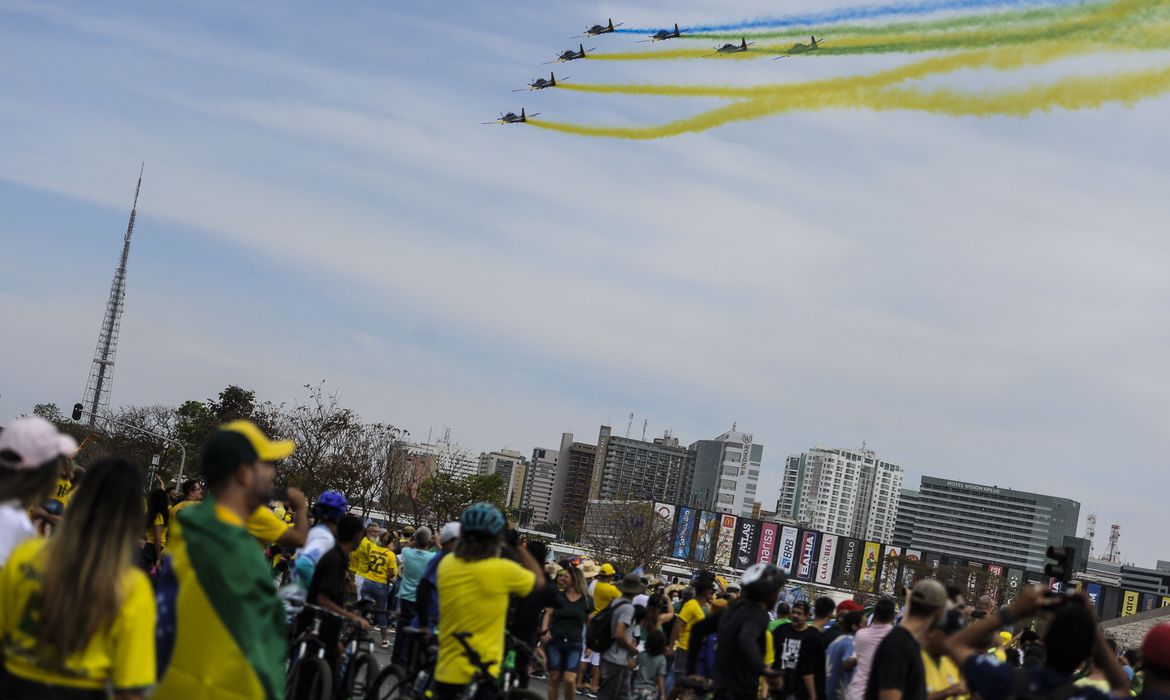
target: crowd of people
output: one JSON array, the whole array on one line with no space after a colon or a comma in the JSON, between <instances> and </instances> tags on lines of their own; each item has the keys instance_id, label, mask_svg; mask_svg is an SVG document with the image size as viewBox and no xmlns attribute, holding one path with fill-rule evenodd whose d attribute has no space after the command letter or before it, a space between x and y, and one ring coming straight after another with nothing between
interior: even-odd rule
<instances>
[{"instance_id":1,"label":"crowd of people","mask_svg":"<svg viewBox=\"0 0 1170 700\"><path fill-rule=\"evenodd\" d=\"M170 492L158 481L144 493L145 473L135 464L111 457L80 468L71 462L78 444L42 418L23 418L0 432L0 699L35 700L284 698L291 634L318 628L331 664L337 664L342 629L376 629L395 662L410 668L422 644L435 649L427 695L436 700L463 697L469 685L499 672L506 657L518 687L528 687L530 672L546 676L548 699L663 700L689 694L725 699L840 700L1102 700L1110 696L1170 700L1170 623L1153 627L1139 650L1119 650L1103 633L1088 598L1026 588L1006 607L985 596L969 606L961 589L928 579L916 582L901 599L786 601L787 575L772 564L755 564L733 582L704 570L677 585L578 557L555 562L542 542L523 542L497 507L478 502L438 529L384 526L352 514L342 493L318 494L311 513L305 495L295 489L275 493L276 463L296 449L292 442L270 439L247 420L228 423L212 433L201 450L201 475ZM493 684L477 684L482 698L499 689Z\"/></svg>"}]
</instances>

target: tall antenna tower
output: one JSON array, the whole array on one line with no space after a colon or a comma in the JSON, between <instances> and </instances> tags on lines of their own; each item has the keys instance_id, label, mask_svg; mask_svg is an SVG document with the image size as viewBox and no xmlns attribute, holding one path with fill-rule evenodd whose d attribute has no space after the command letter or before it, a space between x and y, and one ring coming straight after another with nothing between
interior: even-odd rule
<instances>
[{"instance_id":1,"label":"tall antenna tower","mask_svg":"<svg viewBox=\"0 0 1170 700\"><path fill-rule=\"evenodd\" d=\"M628 417L628 421L625 436L627 439L630 438L631 432L635 415L632 411Z\"/></svg>"},{"instance_id":2,"label":"tall antenna tower","mask_svg":"<svg viewBox=\"0 0 1170 700\"><path fill-rule=\"evenodd\" d=\"M126 272L136 214L136 209L144 165L142 165L136 187L134 199L120 259L111 287L104 318L99 335L83 401L88 412L88 423L92 428L100 412L109 408L109 404L121 317L124 307Z\"/></svg>"},{"instance_id":3,"label":"tall antenna tower","mask_svg":"<svg viewBox=\"0 0 1170 700\"><path fill-rule=\"evenodd\" d=\"M1095 549L1095 533L1097 517L1094 513L1088 515L1086 519L1085 539L1087 539L1089 543L1089 556L1092 557Z\"/></svg>"},{"instance_id":4,"label":"tall antenna tower","mask_svg":"<svg viewBox=\"0 0 1170 700\"><path fill-rule=\"evenodd\" d=\"M1110 526L1109 545L1104 560L1118 564L1121 560L1121 552L1119 548L1120 529L1120 525L1116 523Z\"/></svg>"}]
</instances>

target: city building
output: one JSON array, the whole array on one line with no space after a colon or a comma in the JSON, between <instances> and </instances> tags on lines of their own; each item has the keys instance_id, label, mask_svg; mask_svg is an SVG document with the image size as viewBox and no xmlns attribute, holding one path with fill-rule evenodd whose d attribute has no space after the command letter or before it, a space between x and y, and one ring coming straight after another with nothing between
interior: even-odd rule
<instances>
[{"instance_id":1,"label":"city building","mask_svg":"<svg viewBox=\"0 0 1170 700\"><path fill-rule=\"evenodd\" d=\"M1087 564L1087 568L1084 574L1081 578L1106 585L1117 586L1121 586L1122 571L1121 573L1122 566L1120 563L1107 561L1102 559L1090 558Z\"/></svg>"},{"instance_id":2,"label":"city building","mask_svg":"<svg viewBox=\"0 0 1170 700\"><path fill-rule=\"evenodd\" d=\"M1087 556L1087 541L1076 536L1080 504L1069 499L953 480L923 476L917 495L904 501L898 517L912 532L909 546L927 551L1032 571L1044 571L1047 546L1072 546L1078 548L1078 558L1082 563Z\"/></svg>"},{"instance_id":3,"label":"city building","mask_svg":"<svg viewBox=\"0 0 1170 700\"><path fill-rule=\"evenodd\" d=\"M487 453L481 453L478 460L478 474L482 476L497 474L501 476L505 489L505 503L510 508L519 509L527 464L521 452L508 449L503 449L498 451Z\"/></svg>"},{"instance_id":4,"label":"city building","mask_svg":"<svg viewBox=\"0 0 1170 700\"><path fill-rule=\"evenodd\" d=\"M592 485L595 461L598 450L597 446L573 441L573 433L563 433L557 460L557 466L549 514L549 522L560 525L562 535L574 537L579 536L584 523L585 515Z\"/></svg>"},{"instance_id":5,"label":"city building","mask_svg":"<svg viewBox=\"0 0 1170 700\"><path fill-rule=\"evenodd\" d=\"M891 544L898 547L905 548L910 547L912 540L915 514L918 512L917 503L919 492L913 489L903 488L900 492L899 506L896 516Z\"/></svg>"},{"instance_id":6,"label":"city building","mask_svg":"<svg viewBox=\"0 0 1170 700\"><path fill-rule=\"evenodd\" d=\"M460 477L478 474L479 461L469 451L450 441L448 436L444 440L434 443L424 442L408 444L407 449L410 454L433 458L431 465L434 471Z\"/></svg>"},{"instance_id":7,"label":"city building","mask_svg":"<svg viewBox=\"0 0 1170 700\"><path fill-rule=\"evenodd\" d=\"M743 517L758 517L757 490L764 446L754 442L751 434L737 431L734 425L731 430L711 440L701 440L694 443L689 448L694 454L694 466L689 498L682 501L705 510L734 514Z\"/></svg>"},{"instance_id":8,"label":"city building","mask_svg":"<svg viewBox=\"0 0 1170 700\"><path fill-rule=\"evenodd\" d=\"M598 442L590 494L591 500L628 500L639 499L682 504L689 498L695 466L695 452L680 445L679 440L667 434L651 442L612 435L610 426L601 426Z\"/></svg>"},{"instance_id":9,"label":"city building","mask_svg":"<svg viewBox=\"0 0 1170 700\"><path fill-rule=\"evenodd\" d=\"M557 470L558 450L543 448L535 448L528 464L522 492L520 507L520 523L526 527L549 523Z\"/></svg>"},{"instance_id":10,"label":"city building","mask_svg":"<svg viewBox=\"0 0 1170 700\"><path fill-rule=\"evenodd\" d=\"M799 455L790 456L786 461L777 508L777 516L794 520L804 527L835 534L881 542L892 542L902 487L903 471L901 466L881 459L872 450L817 447Z\"/></svg>"},{"instance_id":11,"label":"city building","mask_svg":"<svg viewBox=\"0 0 1170 700\"><path fill-rule=\"evenodd\" d=\"M1143 568L1131 565L1122 565L1120 569L1120 585L1122 589L1130 590L1162 596L1170 595L1170 571L1158 568L1154 569Z\"/></svg>"}]
</instances>

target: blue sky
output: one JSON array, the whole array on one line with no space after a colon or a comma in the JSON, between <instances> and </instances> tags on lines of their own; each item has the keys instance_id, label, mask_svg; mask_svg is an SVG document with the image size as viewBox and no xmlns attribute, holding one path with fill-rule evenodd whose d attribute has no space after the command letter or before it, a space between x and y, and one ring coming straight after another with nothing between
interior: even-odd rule
<instances>
[{"instance_id":1,"label":"blue sky","mask_svg":"<svg viewBox=\"0 0 1170 700\"><path fill-rule=\"evenodd\" d=\"M636 125L689 114L715 103L560 92L515 93L586 26L609 17L638 26L714 21L825 7L821 2L667 3L347 3L343 9L315 4L0 2L0 237L6 252L0 306L11 333L0 383L0 417L11 418L43 400L71 405L84 386L140 160L146 165L114 391L114 403L176 403L240 383L277 402L295 400L302 384L323 380L366 418L400 424L418 437L450 425L454 438L472 451L556 446L563 430L590 441L603 421L622 432L629 411L686 441L716 436L736 421L765 445L764 505L773 506L783 456L816 445L869 446L907 467L909 485L926 473L1076 498L1103 523L1121 521L1125 557L1147 565L1170 555L1162 537L1170 401L1166 399L1170 248L1164 238L1170 138L1162 126L1169 100L1020 119L952 119L912 113L827 112L784 116L658 142L589 140L522 127L480 126L499 112L526 107L554 119ZM770 82L869 70L903 60L887 56L789 61L576 63L556 69L582 82ZM603 51L634 46L635 37L613 35L588 42ZM1005 78L974 74L949 77L974 90ZM1103 55L1091 67L1104 74L1123 59Z\"/></svg>"}]
</instances>

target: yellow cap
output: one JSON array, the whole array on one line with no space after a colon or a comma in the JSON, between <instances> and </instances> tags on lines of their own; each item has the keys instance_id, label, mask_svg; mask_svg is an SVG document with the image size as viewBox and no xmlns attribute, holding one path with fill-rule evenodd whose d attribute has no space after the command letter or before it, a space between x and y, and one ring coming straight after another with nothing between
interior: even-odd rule
<instances>
[{"instance_id":1,"label":"yellow cap","mask_svg":"<svg viewBox=\"0 0 1170 700\"><path fill-rule=\"evenodd\" d=\"M611 576L616 573L615 568L609 563L603 563L600 568L601 575Z\"/></svg>"},{"instance_id":2,"label":"yellow cap","mask_svg":"<svg viewBox=\"0 0 1170 700\"><path fill-rule=\"evenodd\" d=\"M221 430L238 433L246 438L262 461L271 462L284 458L292 454L295 448L293 441L289 440L280 440L274 441L265 436L256 424L247 420L237 420L220 426Z\"/></svg>"}]
</instances>

